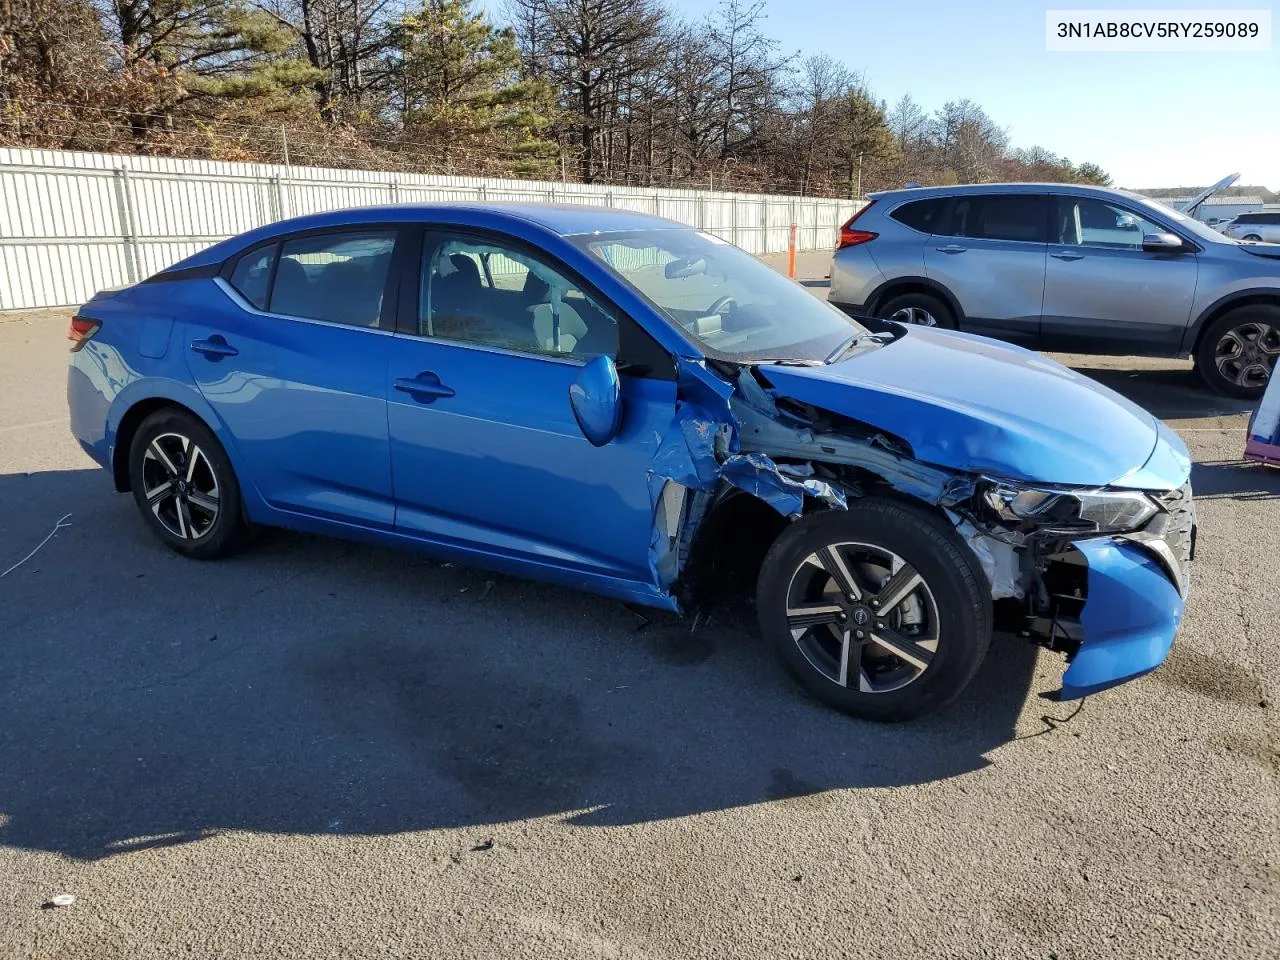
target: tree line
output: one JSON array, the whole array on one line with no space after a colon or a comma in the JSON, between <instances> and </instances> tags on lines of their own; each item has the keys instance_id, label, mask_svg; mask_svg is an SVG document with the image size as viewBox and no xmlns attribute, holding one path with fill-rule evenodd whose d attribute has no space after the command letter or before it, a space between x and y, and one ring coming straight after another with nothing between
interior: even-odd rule
<instances>
[{"instance_id":1,"label":"tree line","mask_svg":"<svg viewBox=\"0 0 1280 960\"><path fill-rule=\"evenodd\" d=\"M1077 165L1040 147L1014 148L1006 131L975 102L958 98L930 112L907 95L891 105L877 98L864 77L832 57L785 52L767 33L764 0L725 0L707 17L690 21L664 0L507 0L499 24L468 0L0 0L0 144L481 175L505 175L633 185L670 185L856 197L871 190L905 185L1014 180L1110 183L1107 173L1091 162Z\"/></svg>"}]
</instances>

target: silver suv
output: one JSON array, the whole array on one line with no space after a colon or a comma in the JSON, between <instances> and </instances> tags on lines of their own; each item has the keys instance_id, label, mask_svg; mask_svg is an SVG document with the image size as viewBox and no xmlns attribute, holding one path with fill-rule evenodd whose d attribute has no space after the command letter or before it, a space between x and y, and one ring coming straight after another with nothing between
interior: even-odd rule
<instances>
[{"instance_id":1,"label":"silver suv","mask_svg":"<svg viewBox=\"0 0 1280 960\"><path fill-rule=\"evenodd\" d=\"M854 315L955 328L1046 350L1127 355L1192 356L1205 383L1223 394L1250 399L1260 397L1280 355L1280 244L1240 243L1169 207L1124 191L1060 184L987 184L879 192L842 228L832 267L830 300Z\"/></svg>"},{"instance_id":2,"label":"silver suv","mask_svg":"<svg viewBox=\"0 0 1280 960\"><path fill-rule=\"evenodd\" d=\"M1229 237L1248 242L1280 242L1280 211L1241 214L1226 223L1217 225L1217 229Z\"/></svg>"}]
</instances>

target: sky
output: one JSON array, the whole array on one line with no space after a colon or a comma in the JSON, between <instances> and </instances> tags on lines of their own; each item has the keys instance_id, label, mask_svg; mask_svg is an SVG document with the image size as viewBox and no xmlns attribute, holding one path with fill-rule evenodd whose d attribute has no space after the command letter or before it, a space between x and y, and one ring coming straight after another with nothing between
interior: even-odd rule
<instances>
[{"instance_id":1,"label":"sky","mask_svg":"<svg viewBox=\"0 0 1280 960\"><path fill-rule=\"evenodd\" d=\"M874 95L891 104L907 92L929 112L949 100L967 97L979 103L998 124L1007 128L1013 146L1039 145L1076 163L1092 160L1111 174L1117 186L1144 188L1211 184L1232 171L1241 173L1240 182L1280 190L1280 3L1275 0L1120 2L1073 0L766 0L765 32L779 41L782 52L826 53L863 74ZM1270 9L1273 23L1273 51L1264 53L1052 53L1045 50L1045 10L1047 9ZM717 0L671 0L671 5L693 20L716 7Z\"/></svg>"}]
</instances>

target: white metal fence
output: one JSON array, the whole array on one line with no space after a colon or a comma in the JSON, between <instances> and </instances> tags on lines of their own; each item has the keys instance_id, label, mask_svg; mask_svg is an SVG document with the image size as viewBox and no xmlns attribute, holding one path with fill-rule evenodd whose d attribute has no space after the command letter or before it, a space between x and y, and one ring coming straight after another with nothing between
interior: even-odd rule
<instances>
[{"instance_id":1,"label":"white metal fence","mask_svg":"<svg viewBox=\"0 0 1280 960\"><path fill-rule=\"evenodd\" d=\"M0 310L79 304L101 288L140 280L212 243L275 220L325 210L373 204L451 200L507 200L572 203L636 210L660 215L703 229L756 254L786 252L790 225L796 223L798 250L832 247L839 226L859 207L854 201L769 195L413 174L85 153L0 148Z\"/></svg>"}]
</instances>

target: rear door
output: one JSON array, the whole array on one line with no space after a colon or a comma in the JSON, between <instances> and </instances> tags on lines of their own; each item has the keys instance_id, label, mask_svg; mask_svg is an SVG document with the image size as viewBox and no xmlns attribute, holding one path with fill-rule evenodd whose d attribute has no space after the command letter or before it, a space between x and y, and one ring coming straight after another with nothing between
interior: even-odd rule
<instances>
[{"instance_id":1,"label":"rear door","mask_svg":"<svg viewBox=\"0 0 1280 960\"><path fill-rule=\"evenodd\" d=\"M1197 283L1198 258L1192 246L1182 253L1148 253L1141 249L1144 235L1170 232L1168 228L1119 203L1092 197L1058 196L1055 200L1055 215L1046 275L1042 343L1045 349L1130 354L1176 354L1189 321Z\"/></svg>"},{"instance_id":2,"label":"rear door","mask_svg":"<svg viewBox=\"0 0 1280 960\"><path fill-rule=\"evenodd\" d=\"M394 523L384 382L395 323L390 264L399 231L393 225L299 234L252 249L229 265L217 282L225 296L187 324L184 341L189 369L203 395L230 430L252 483L271 506L300 513L389 529Z\"/></svg>"},{"instance_id":3,"label":"rear door","mask_svg":"<svg viewBox=\"0 0 1280 960\"><path fill-rule=\"evenodd\" d=\"M1043 194L1015 193L1007 194L963 194L955 197L942 221L924 248L926 274L954 294L964 315L962 327L966 330L1033 346L1038 342L1044 285L1048 224L1048 196Z\"/></svg>"}]
</instances>

